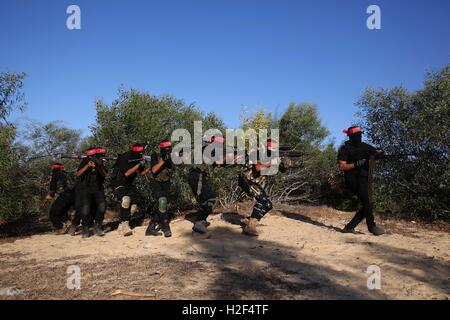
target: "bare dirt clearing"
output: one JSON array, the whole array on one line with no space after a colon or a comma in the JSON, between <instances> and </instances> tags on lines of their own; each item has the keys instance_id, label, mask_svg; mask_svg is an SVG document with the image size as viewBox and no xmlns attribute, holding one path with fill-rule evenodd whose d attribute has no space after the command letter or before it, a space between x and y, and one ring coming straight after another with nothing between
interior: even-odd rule
<instances>
[{"instance_id":1,"label":"bare dirt clearing","mask_svg":"<svg viewBox=\"0 0 450 320\"><path fill-rule=\"evenodd\" d=\"M0 242L0 288L17 287L24 291L17 295L0 295L0 299L265 299L448 299L450 295L450 237L447 229L433 228L398 220L384 220L382 223L389 233L380 237L369 236L364 224L360 226L358 235L344 234L339 231L353 214L322 207L311 207L276 205L274 211L259 223L261 234L257 239L242 235L236 212L225 212L211 216L210 238L192 236L192 222L180 218L172 223L173 238L145 237L145 227L135 227L133 236L125 238L114 231L101 238L97 237L86 239L66 235L40 234ZM366 284L368 275L366 271L369 264L381 267L382 290L368 290ZM66 288L67 268L70 264L81 267L81 289L72 291ZM241 211L249 212L251 204L246 203Z\"/></svg>"}]
</instances>

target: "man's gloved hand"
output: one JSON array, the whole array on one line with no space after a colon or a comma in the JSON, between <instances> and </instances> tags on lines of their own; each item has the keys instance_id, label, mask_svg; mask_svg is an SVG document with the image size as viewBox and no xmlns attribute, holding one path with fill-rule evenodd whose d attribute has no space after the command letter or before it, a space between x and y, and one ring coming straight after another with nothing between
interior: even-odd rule
<instances>
[{"instance_id":1,"label":"man's gloved hand","mask_svg":"<svg viewBox=\"0 0 450 320\"><path fill-rule=\"evenodd\" d=\"M92 157L90 160L94 163L96 167L99 167L103 165L102 161L99 159L95 157Z\"/></svg>"},{"instance_id":2,"label":"man's gloved hand","mask_svg":"<svg viewBox=\"0 0 450 320\"><path fill-rule=\"evenodd\" d=\"M146 167L147 161L143 159L143 161L142 159L139 163L141 168L145 169Z\"/></svg>"},{"instance_id":3,"label":"man's gloved hand","mask_svg":"<svg viewBox=\"0 0 450 320\"><path fill-rule=\"evenodd\" d=\"M357 161L354 164L355 168L359 168L365 165L365 164L367 160L368 159L361 159Z\"/></svg>"},{"instance_id":4,"label":"man's gloved hand","mask_svg":"<svg viewBox=\"0 0 450 320\"><path fill-rule=\"evenodd\" d=\"M161 154L161 157L165 162L170 160L171 159L170 155L172 154L168 152L165 152Z\"/></svg>"}]
</instances>

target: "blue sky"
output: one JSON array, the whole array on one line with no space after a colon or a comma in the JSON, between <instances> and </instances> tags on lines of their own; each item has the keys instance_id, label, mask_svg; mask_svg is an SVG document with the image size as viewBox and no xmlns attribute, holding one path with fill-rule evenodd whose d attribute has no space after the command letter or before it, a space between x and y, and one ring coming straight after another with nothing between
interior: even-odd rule
<instances>
[{"instance_id":1,"label":"blue sky","mask_svg":"<svg viewBox=\"0 0 450 320\"><path fill-rule=\"evenodd\" d=\"M378 88L402 85L411 90L421 88L426 70L441 68L449 62L450 0L418 1L405 0L385 1L337 1L213 0L145 1L59 0L48 1L0 0L0 71L24 71L28 74L25 90L29 105L25 114L13 116L19 120L31 119L43 122L61 119L67 126L89 132L88 126L95 121L94 101L98 96L109 103L115 98L119 85L148 91L152 94L170 94L196 105L205 112L215 111L230 128L239 126L239 113L243 104L251 110L261 106L280 115L291 101L318 104L321 119L338 143L342 138L341 130L355 122L356 102L366 86ZM381 7L382 29L371 31L366 28L366 7L374 3ZM66 9L72 3L81 7L81 30L67 30L66 25Z\"/></svg>"}]
</instances>

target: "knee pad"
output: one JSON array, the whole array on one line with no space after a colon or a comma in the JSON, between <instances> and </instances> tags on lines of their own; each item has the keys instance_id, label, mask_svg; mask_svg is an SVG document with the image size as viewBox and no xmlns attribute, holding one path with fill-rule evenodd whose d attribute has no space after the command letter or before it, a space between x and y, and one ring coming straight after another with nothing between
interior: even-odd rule
<instances>
[{"instance_id":1,"label":"knee pad","mask_svg":"<svg viewBox=\"0 0 450 320\"><path fill-rule=\"evenodd\" d=\"M168 208L168 202L166 197L160 197L158 200L158 208L159 212L164 213L166 213Z\"/></svg>"},{"instance_id":2,"label":"knee pad","mask_svg":"<svg viewBox=\"0 0 450 320\"><path fill-rule=\"evenodd\" d=\"M126 196L122 197L122 199L121 204L122 208L126 209L130 208L131 202L131 198L129 196Z\"/></svg>"},{"instance_id":3,"label":"knee pad","mask_svg":"<svg viewBox=\"0 0 450 320\"><path fill-rule=\"evenodd\" d=\"M130 211L131 215L132 215L136 214L138 210L138 206L136 204L132 204L131 207Z\"/></svg>"}]
</instances>

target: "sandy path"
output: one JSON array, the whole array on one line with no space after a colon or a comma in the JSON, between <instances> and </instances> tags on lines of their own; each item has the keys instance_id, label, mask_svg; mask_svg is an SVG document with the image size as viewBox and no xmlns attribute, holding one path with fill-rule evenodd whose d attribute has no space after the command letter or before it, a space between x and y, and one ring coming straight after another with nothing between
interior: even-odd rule
<instances>
[{"instance_id":1,"label":"sandy path","mask_svg":"<svg viewBox=\"0 0 450 320\"><path fill-rule=\"evenodd\" d=\"M122 238L115 230L102 238L82 239L78 237L44 234L0 244L0 287L16 286L24 290L23 294L16 296L0 295L0 299L11 298L68 298L85 299L126 298L122 295L111 297L112 293L117 289L146 294L145 298L166 299L222 299L226 298L249 299L373 299L448 299L450 295L450 236L447 232L426 230L415 225L391 221L384 222L388 230L402 229L401 233L391 231L383 237L375 237L368 234L362 224L359 235L343 234L338 231L349 218L350 214L324 208L305 208L289 206L277 206L275 211L260 222L261 235L256 239L242 235L240 226L233 223L237 216L225 213L211 217L211 238L194 237L191 231L192 223L183 219L172 222L173 238L144 237L145 226L136 228L132 237ZM66 270L69 265L79 265L82 273L81 290L69 290L65 287L67 277ZM368 290L366 284L368 275L366 271L369 265L378 265L381 271L381 290Z\"/></svg>"}]
</instances>

